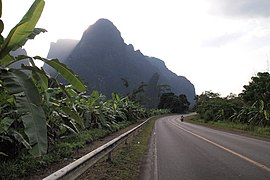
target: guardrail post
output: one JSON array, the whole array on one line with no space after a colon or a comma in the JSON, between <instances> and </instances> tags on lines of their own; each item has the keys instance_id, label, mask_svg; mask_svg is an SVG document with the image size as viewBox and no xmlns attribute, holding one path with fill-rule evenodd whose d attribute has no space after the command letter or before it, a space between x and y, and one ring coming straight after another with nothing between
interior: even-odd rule
<instances>
[{"instance_id":1,"label":"guardrail post","mask_svg":"<svg viewBox=\"0 0 270 180\"><path fill-rule=\"evenodd\" d=\"M107 161L111 162L112 160L112 151L108 153L108 157Z\"/></svg>"}]
</instances>

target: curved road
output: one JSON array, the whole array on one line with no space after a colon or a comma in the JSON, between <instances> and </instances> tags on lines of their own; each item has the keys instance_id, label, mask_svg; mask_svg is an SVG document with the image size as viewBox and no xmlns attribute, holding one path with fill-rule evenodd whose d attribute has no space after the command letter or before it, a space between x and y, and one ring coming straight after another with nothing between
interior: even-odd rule
<instances>
[{"instance_id":1,"label":"curved road","mask_svg":"<svg viewBox=\"0 0 270 180\"><path fill-rule=\"evenodd\" d=\"M156 121L152 144L152 159L151 178L146 178L144 179L177 180L184 179L191 180L196 179L203 180L233 179L254 180L270 180L270 142L260 140L212 129L180 121L180 116L167 116Z\"/></svg>"}]
</instances>

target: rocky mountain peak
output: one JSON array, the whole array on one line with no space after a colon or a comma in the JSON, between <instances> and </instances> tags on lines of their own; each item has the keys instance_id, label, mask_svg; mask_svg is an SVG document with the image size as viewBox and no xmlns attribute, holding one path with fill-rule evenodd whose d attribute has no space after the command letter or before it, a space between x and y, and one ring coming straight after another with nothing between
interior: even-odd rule
<instances>
[{"instance_id":1,"label":"rocky mountain peak","mask_svg":"<svg viewBox=\"0 0 270 180\"><path fill-rule=\"evenodd\" d=\"M117 28L112 22L107 19L98 19L94 24L89 26L85 31L83 35L81 40L82 44L89 46L89 44L94 44L95 46L96 47L91 47L96 49L103 48L101 49L114 48L118 48L123 47L124 43L124 41L119 30Z\"/></svg>"},{"instance_id":2,"label":"rocky mountain peak","mask_svg":"<svg viewBox=\"0 0 270 180\"><path fill-rule=\"evenodd\" d=\"M65 60L75 47L78 43L79 42L78 40L66 39L60 39L56 41L58 42L51 42L50 47L50 49L48 53L47 58L51 59L52 58L57 58L61 61L64 62Z\"/></svg>"}]
</instances>

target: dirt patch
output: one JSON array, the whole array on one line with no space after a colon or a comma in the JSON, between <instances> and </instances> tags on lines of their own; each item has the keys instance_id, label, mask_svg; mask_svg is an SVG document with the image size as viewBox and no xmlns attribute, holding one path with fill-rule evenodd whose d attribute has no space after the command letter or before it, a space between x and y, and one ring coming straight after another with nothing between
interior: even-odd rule
<instances>
[{"instance_id":1,"label":"dirt patch","mask_svg":"<svg viewBox=\"0 0 270 180\"><path fill-rule=\"evenodd\" d=\"M122 134L126 132L140 124L143 121L140 121L136 123L131 125L126 128L122 129L107 136L101 139L94 141L87 145L83 148L75 151L70 157L62 159L62 160L53 164L48 167L41 169L35 170L37 171L33 173L28 177L24 178L24 180L35 180L42 179L53 173L58 170L73 162L83 156L87 154L97 148L103 145Z\"/></svg>"}]
</instances>

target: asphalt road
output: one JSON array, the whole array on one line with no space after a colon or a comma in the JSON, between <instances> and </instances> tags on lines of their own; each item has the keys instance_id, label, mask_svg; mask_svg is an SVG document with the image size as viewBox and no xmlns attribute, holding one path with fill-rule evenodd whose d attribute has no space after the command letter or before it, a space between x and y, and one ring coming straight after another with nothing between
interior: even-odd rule
<instances>
[{"instance_id":1,"label":"asphalt road","mask_svg":"<svg viewBox=\"0 0 270 180\"><path fill-rule=\"evenodd\" d=\"M220 131L184 122L180 122L180 116L169 116L157 120L154 133L152 140L152 158L151 179L166 180L191 180L195 179L204 180L232 179L255 180L265 179L270 180L270 142L260 140L225 132Z\"/></svg>"}]
</instances>

